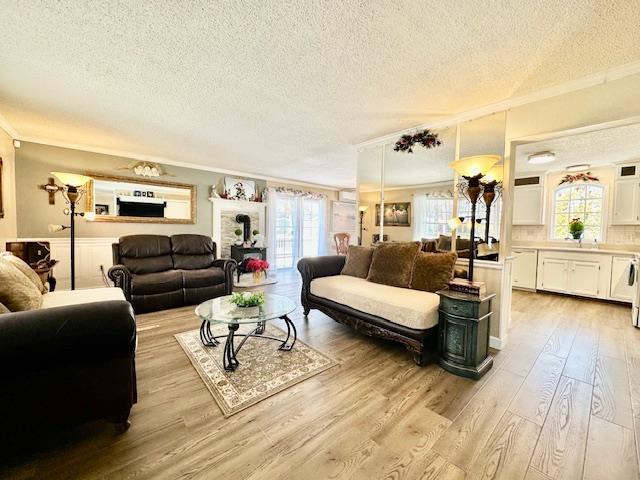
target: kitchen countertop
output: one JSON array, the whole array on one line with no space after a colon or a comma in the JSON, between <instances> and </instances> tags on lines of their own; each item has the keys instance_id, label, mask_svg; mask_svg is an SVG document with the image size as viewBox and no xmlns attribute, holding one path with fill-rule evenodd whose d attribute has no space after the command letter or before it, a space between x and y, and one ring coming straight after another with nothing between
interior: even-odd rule
<instances>
[{"instance_id":1,"label":"kitchen countertop","mask_svg":"<svg viewBox=\"0 0 640 480\"><path fill-rule=\"evenodd\" d=\"M561 251L581 253L596 253L614 255L633 255L640 254L640 251L594 248L589 246L577 247L549 246L532 244L534 245L512 245L512 249L525 249L536 250L557 251Z\"/></svg>"}]
</instances>

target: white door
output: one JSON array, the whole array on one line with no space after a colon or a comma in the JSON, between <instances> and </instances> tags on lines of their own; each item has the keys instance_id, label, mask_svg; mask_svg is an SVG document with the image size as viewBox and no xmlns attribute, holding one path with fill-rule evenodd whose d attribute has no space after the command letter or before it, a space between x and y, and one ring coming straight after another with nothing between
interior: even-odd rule
<instances>
[{"instance_id":1,"label":"white door","mask_svg":"<svg viewBox=\"0 0 640 480\"><path fill-rule=\"evenodd\" d=\"M635 289L635 286L631 286L627 283L629 282L630 268L632 257L612 256L611 276L610 295L612 299L629 302L632 302Z\"/></svg>"},{"instance_id":2,"label":"white door","mask_svg":"<svg viewBox=\"0 0 640 480\"><path fill-rule=\"evenodd\" d=\"M541 274L539 280L541 289L560 292L568 292L568 278L569 260L554 259L544 259L542 263Z\"/></svg>"},{"instance_id":3,"label":"white door","mask_svg":"<svg viewBox=\"0 0 640 480\"><path fill-rule=\"evenodd\" d=\"M532 289L536 288L537 253L535 250L517 250L513 249L513 272L512 277L513 287Z\"/></svg>"},{"instance_id":4,"label":"white door","mask_svg":"<svg viewBox=\"0 0 640 480\"><path fill-rule=\"evenodd\" d=\"M600 262L578 261L572 261L570 266L569 279L569 291L575 294L595 297L599 295L599 286L600 266Z\"/></svg>"},{"instance_id":5,"label":"white door","mask_svg":"<svg viewBox=\"0 0 640 480\"><path fill-rule=\"evenodd\" d=\"M537 186L523 186L515 187L513 193L513 225L543 225L544 198L543 193L544 191L543 186L535 185Z\"/></svg>"},{"instance_id":6,"label":"white door","mask_svg":"<svg viewBox=\"0 0 640 480\"><path fill-rule=\"evenodd\" d=\"M638 204L640 200L639 196L640 186L638 179L622 179L616 181L614 185L614 205L611 225L637 224L640 223L640 210Z\"/></svg>"}]
</instances>

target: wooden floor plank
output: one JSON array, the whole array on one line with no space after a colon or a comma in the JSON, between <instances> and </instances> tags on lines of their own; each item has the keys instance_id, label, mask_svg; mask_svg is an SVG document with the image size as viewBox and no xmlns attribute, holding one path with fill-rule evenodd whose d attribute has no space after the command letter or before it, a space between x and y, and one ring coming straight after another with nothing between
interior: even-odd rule
<instances>
[{"instance_id":1,"label":"wooden floor plank","mask_svg":"<svg viewBox=\"0 0 640 480\"><path fill-rule=\"evenodd\" d=\"M542 426L546 417L564 366L565 359L549 353L543 353L538 358L512 402L510 409L513 412L541 426Z\"/></svg>"},{"instance_id":2,"label":"wooden floor plank","mask_svg":"<svg viewBox=\"0 0 640 480\"><path fill-rule=\"evenodd\" d=\"M445 434L434 445L433 450L448 461L461 468L467 470L475 460L480 451L489 438L492 432L523 380L521 376L505 370L499 370L483 387L456 418Z\"/></svg>"},{"instance_id":3,"label":"wooden floor plank","mask_svg":"<svg viewBox=\"0 0 640 480\"><path fill-rule=\"evenodd\" d=\"M592 385L567 377L562 377L557 388L551 407L545 422L531 461L531 466L552 479L563 480L581 479L587 439L592 391Z\"/></svg>"},{"instance_id":4,"label":"wooden floor plank","mask_svg":"<svg viewBox=\"0 0 640 480\"><path fill-rule=\"evenodd\" d=\"M577 332L570 352L567 359L563 373L563 375L586 383L593 384L594 380L596 363L598 354L598 331L587 327L581 327Z\"/></svg>"},{"instance_id":5,"label":"wooden floor plank","mask_svg":"<svg viewBox=\"0 0 640 480\"><path fill-rule=\"evenodd\" d=\"M632 430L633 425L629 386L629 381L627 373L627 365L625 361L617 358L600 356L597 361L592 403L592 413L597 417L617 424Z\"/></svg>"},{"instance_id":6,"label":"wooden floor plank","mask_svg":"<svg viewBox=\"0 0 640 480\"><path fill-rule=\"evenodd\" d=\"M506 412L493 432L491 436L473 464L468 471L467 480L521 480L525 476L541 427L530 421L510 412Z\"/></svg>"},{"instance_id":7,"label":"wooden floor plank","mask_svg":"<svg viewBox=\"0 0 640 480\"><path fill-rule=\"evenodd\" d=\"M635 448L635 444L633 431L593 416L590 420L586 459L584 467L584 480L600 480L605 479L628 480L639 480L639 472Z\"/></svg>"}]
</instances>

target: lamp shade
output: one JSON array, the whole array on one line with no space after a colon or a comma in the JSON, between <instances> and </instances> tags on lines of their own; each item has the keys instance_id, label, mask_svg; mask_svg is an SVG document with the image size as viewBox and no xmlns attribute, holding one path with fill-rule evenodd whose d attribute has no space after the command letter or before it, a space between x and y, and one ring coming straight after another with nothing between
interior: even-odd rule
<instances>
[{"instance_id":1,"label":"lamp shade","mask_svg":"<svg viewBox=\"0 0 640 480\"><path fill-rule=\"evenodd\" d=\"M447 221L448 225L449 226L451 230L453 230L461 226L463 222L462 221L460 218L461 217L453 217Z\"/></svg>"},{"instance_id":2,"label":"lamp shade","mask_svg":"<svg viewBox=\"0 0 640 480\"><path fill-rule=\"evenodd\" d=\"M481 181L484 183L496 182L497 183L502 182L503 178L503 165L494 165L486 174Z\"/></svg>"},{"instance_id":3,"label":"lamp shade","mask_svg":"<svg viewBox=\"0 0 640 480\"><path fill-rule=\"evenodd\" d=\"M62 225L50 224L49 224L47 228L50 233L54 233L58 232L63 231L66 227Z\"/></svg>"},{"instance_id":4,"label":"lamp shade","mask_svg":"<svg viewBox=\"0 0 640 480\"><path fill-rule=\"evenodd\" d=\"M368 208L369 207L365 205L361 205L360 207L359 205L359 211L362 212L366 212Z\"/></svg>"},{"instance_id":5,"label":"lamp shade","mask_svg":"<svg viewBox=\"0 0 640 480\"><path fill-rule=\"evenodd\" d=\"M502 158L497 155L480 155L476 156L466 157L453 162L449 164L458 174L464 177L474 177L485 174Z\"/></svg>"},{"instance_id":6,"label":"lamp shade","mask_svg":"<svg viewBox=\"0 0 640 480\"><path fill-rule=\"evenodd\" d=\"M92 178L87 176L77 174L60 172L51 172L51 174L58 178L63 184L68 186L75 187L80 187L84 185L88 182L92 180Z\"/></svg>"}]
</instances>

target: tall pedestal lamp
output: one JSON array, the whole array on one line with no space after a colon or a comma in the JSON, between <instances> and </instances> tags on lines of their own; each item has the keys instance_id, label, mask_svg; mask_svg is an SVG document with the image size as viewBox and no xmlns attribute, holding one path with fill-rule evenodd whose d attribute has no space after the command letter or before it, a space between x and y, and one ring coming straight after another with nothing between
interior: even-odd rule
<instances>
[{"instance_id":1,"label":"tall pedestal lamp","mask_svg":"<svg viewBox=\"0 0 640 480\"><path fill-rule=\"evenodd\" d=\"M464 180L458 184L459 192L467 198L471 204L470 250L469 255L469 263L468 282L473 282L475 250L475 236L476 212L477 202L483 190L480 181L500 159L501 157L497 155L480 155L460 159L449 164Z\"/></svg>"},{"instance_id":2,"label":"tall pedestal lamp","mask_svg":"<svg viewBox=\"0 0 640 480\"><path fill-rule=\"evenodd\" d=\"M363 227L363 218L368 208L368 207L364 205L360 205L362 206L359 206L359 230L358 245L362 245Z\"/></svg>"},{"instance_id":3,"label":"tall pedestal lamp","mask_svg":"<svg viewBox=\"0 0 640 480\"><path fill-rule=\"evenodd\" d=\"M489 233L490 225L491 207L497 194L500 193L500 188L503 178L503 165L494 165L489 171L481 180L481 184L483 188L482 198L486 208L486 220L484 240L487 245L489 242Z\"/></svg>"},{"instance_id":4,"label":"tall pedestal lamp","mask_svg":"<svg viewBox=\"0 0 640 480\"><path fill-rule=\"evenodd\" d=\"M63 192L66 201L69 205L69 208L65 208L64 213L70 217L70 226L58 225L49 225L49 231L54 232L70 229L70 275L71 289L75 290L75 216L84 216L88 219L93 218L93 212L76 212L76 206L84 194L83 186L93 179L87 176L77 174L58 172L51 172L51 174L58 178L64 185Z\"/></svg>"}]
</instances>

